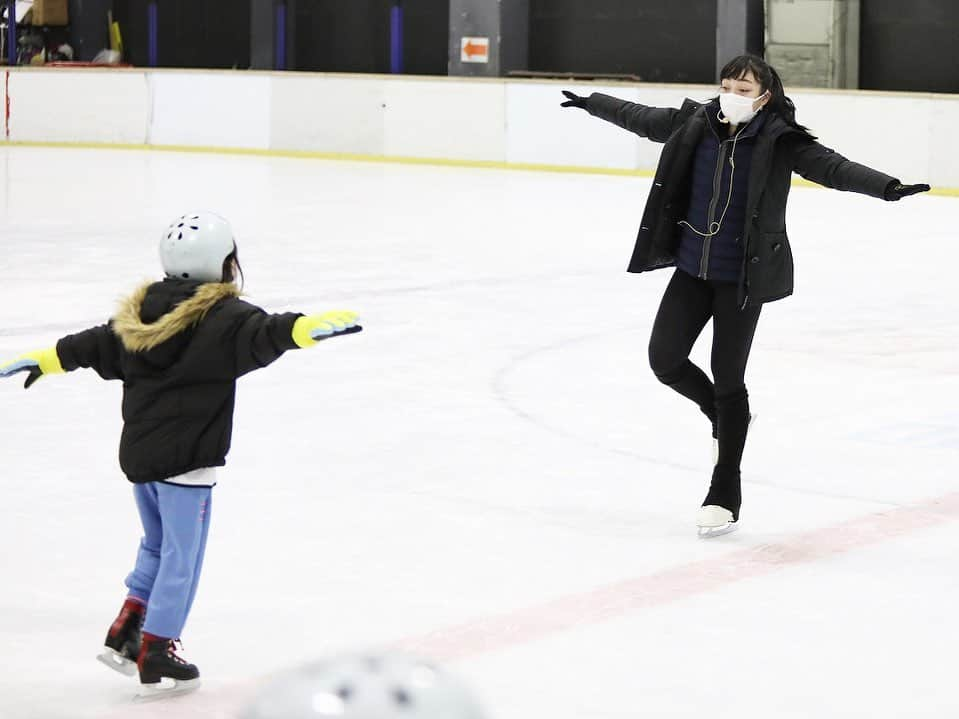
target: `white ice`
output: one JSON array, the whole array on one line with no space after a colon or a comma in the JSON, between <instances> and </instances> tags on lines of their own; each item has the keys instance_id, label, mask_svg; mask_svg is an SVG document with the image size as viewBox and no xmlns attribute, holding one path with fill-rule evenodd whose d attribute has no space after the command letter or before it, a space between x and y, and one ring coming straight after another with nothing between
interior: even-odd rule
<instances>
[{"instance_id":1,"label":"white ice","mask_svg":"<svg viewBox=\"0 0 959 719\"><path fill-rule=\"evenodd\" d=\"M232 717L264 679L300 662L340 651L400 644L437 658L473 686L494 719L959 717L954 648L959 634L959 386L958 199L924 196L893 203L818 189L794 189L788 219L797 267L795 296L764 308L747 377L757 422L744 461L744 501L740 532L711 541L697 539L694 519L710 477L711 432L696 408L658 383L646 364L646 341L669 271L630 276L625 270L649 183L647 179L189 154L10 148L0 149L0 357L7 359L108 319L117 298L159 272L155 241L170 218L195 207L220 212L235 224L249 299L272 310L357 309L367 331L289 355L239 383L233 450L215 492L212 528L201 587L184 636L185 656L199 665L205 684L194 696L133 707L134 683L94 661L121 600L140 534L131 491L116 462L121 387L86 372L44 378L27 393L17 378L0 382L0 718ZM693 357L708 367L708 330Z\"/></svg>"}]
</instances>

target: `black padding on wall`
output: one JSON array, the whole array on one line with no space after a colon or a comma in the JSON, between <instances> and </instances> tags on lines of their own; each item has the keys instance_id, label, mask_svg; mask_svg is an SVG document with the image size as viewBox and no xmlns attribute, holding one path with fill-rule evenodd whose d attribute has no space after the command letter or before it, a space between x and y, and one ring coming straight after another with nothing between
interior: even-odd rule
<instances>
[{"instance_id":1,"label":"black padding on wall","mask_svg":"<svg viewBox=\"0 0 959 719\"><path fill-rule=\"evenodd\" d=\"M70 0L69 5L70 33L70 42L73 48L75 60L88 62L93 60L100 51L109 48L108 14L113 8L113 0Z\"/></svg>"},{"instance_id":2,"label":"black padding on wall","mask_svg":"<svg viewBox=\"0 0 959 719\"><path fill-rule=\"evenodd\" d=\"M390 69L390 20L391 0L298 0L296 20L296 69L316 71L388 73ZM404 72L408 74L426 74L443 75L447 74L449 11L449 0L405 0L402 4L404 15Z\"/></svg>"},{"instance_id":3,"label":"black padding on wall","mask_svg":"<svg viewBox=\"0 0 959 719\"><path fill-rule=\"evenodd\" d=\"M864 89L959 93L959 1L951 0L862 0L860 51L860 87Z\"/></svg>"},{"instance_id":4,"label":"black padding on wall","mask_svg":"<svg viewBox=\"0 0 959 719\"><path fill-rule=\"evenodd\" d=\"M560 0L530 0L530 69L535 71L607 74L611 73L639 75L645 81L670 82L713 83L715 74L717 12L714 0Z\"/></svg>"},{"instance_id":5,"label":"black padding on wall","mask_svg":"<svg viewBox=\"0 0 959 719\"><path fill-rule=\"evenodd\" d=\"M163 67L236 68L244 69L250 67L250 0L158 0L158 64ZM144 67L148 63L147 0L114 0L114 11L124 37L127 62Z\"/></svg>"},{"instance_id":6,"label":"black padding on wall","mask_svg":"<svg viewBox=\"0 0 959 719\"><path fill-rule=\"evenodd\" d=\"M302 70L345 72L385 73L389 71L389 6L385 0L298 0L296 16L296 51L295 68Z\"/></svg>"},{"instance_id":7,"label":"black padding on wall","mask_svg":"<svg viewBox=\"0 0 959 719\"><path fill-rule=\"evenodd\" d=\"M404 72L410 74L445 75L448 70L448 44L450 20L449 13L449 0L405 0L403 4L404 12Z\"/></svg>"},{"instance_id":8,"label":"black padding on wall","mask_svg":"<svg viewBox=\"0 0 959 719\"><path fill-rule=\"evenodd\" d=\"M143 0L114 0L113 7L114 17L120 24L124 46L125 61L140 66L145 66L147 62L147 37L146 4Z\"/></svg>"}]
</instances>

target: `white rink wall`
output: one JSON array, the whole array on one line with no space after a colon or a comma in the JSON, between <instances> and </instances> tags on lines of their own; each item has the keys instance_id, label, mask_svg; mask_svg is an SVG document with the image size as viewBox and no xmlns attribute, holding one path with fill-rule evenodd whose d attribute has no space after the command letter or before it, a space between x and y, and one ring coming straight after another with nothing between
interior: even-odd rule
<instances>
[{"instance_id":1,"label":"white rink wall","mask_svg":"<svg viewBox=\"0 0 959 719\"><path fill-rule=\"evenodd\" d=\"M559 109L562 88L585 94L596 90L646 104L678 106L684 98L706 99L716 91L712 86L652 85L429 77L213 71L12 68L4 72L4 91L10 104L4 128L7 141L29 143L109 144L356 156L624 171L653 170L661 148L578 111ZM799 108L799 120L813 129L823 143L856 160L912 182L928 182L940 189L959 189L959 143L953 129L959 125L959 95L945 95L817 90L787 90Z\"/></svg>"}]
</instances>

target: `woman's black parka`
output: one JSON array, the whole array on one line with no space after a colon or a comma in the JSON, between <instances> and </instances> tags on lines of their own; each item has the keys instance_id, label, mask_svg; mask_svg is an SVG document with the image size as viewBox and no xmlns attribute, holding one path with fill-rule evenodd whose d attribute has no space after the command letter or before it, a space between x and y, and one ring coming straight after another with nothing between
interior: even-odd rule
<instances>
[{"instance_id":1,"label":"woman's black parka","mask_svg":"<svg viewBox=\"0 0 959 719\"><path fill-rule=\"evenodd\" d=\"M785 297L793 293L793 261L785 224L786 205L793 171L811 181L830 188L884 198L887 187L899 181L895 178L849 160L819 143L808 132L788 123L776 113L770 112L757 138L748 183L745 227L743 233L745 254L739 282L741 306L758 305ZM665 143L648 198L628 271L641 272L675 265L676 252L681 233L678 223L686 218L693 161L697 147L707 129L706 104L687 100L680 109L649 107L594 92L587 100L588 113L656 142Z\"/></svg>"}]
</instances>

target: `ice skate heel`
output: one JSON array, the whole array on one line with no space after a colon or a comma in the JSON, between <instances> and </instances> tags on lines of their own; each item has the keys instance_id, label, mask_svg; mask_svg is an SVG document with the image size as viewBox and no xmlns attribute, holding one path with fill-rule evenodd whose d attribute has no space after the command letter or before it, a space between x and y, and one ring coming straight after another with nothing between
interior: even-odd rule
<instances>
[{"instance_id":1,"label":"ice skate heel","mask_svg":"<svg viewBox=\"0 0 959 719\"><path fill-rule=\"evenodd\" d=\"M107 647L97 656L97 660L112 669L126 676L134 676L137 672L137 666L134 660Z\"/></svg>"},{"instance_id":2,"label":"ice skate heel","mask_svg":"<svg viewBox=\"0 0 959 719\"><path fill-rule=\"evenodd\" d=\"M698 533L699 538L707 538L719 536L730 533L738 529L737 520L733 518L733 513L729 510L717 505L707 505L700 508L697 519Z\"/></svg>"},{"instance_id":3,"label":"ice skate heel","mask_svg":"<svg viewBox=\"0 0 959 719\"><path fill-rule=\"evenodd\" d=\"M141 649L141 629L144 607L139 601L127 598L119 614L109 629L104 645L104 649L97 657L98 661L112 669L126 676L134 676L137 672L136 662Z\"/></svg>"},{"instance_id":4,"label":"ice skate heel","mask_svg":"<svg viewBox=\"0 0 959 719\"><path fill-rule=\"evenodd\" d=\"M140 680L140 688L134 701L139 702L151 701L168 697L185 694L196 690L200 687L199 671L196 666L187 662L176 654L175 640L144 633L142 646L137 664Z\"/></svg>"}]
</instances>

